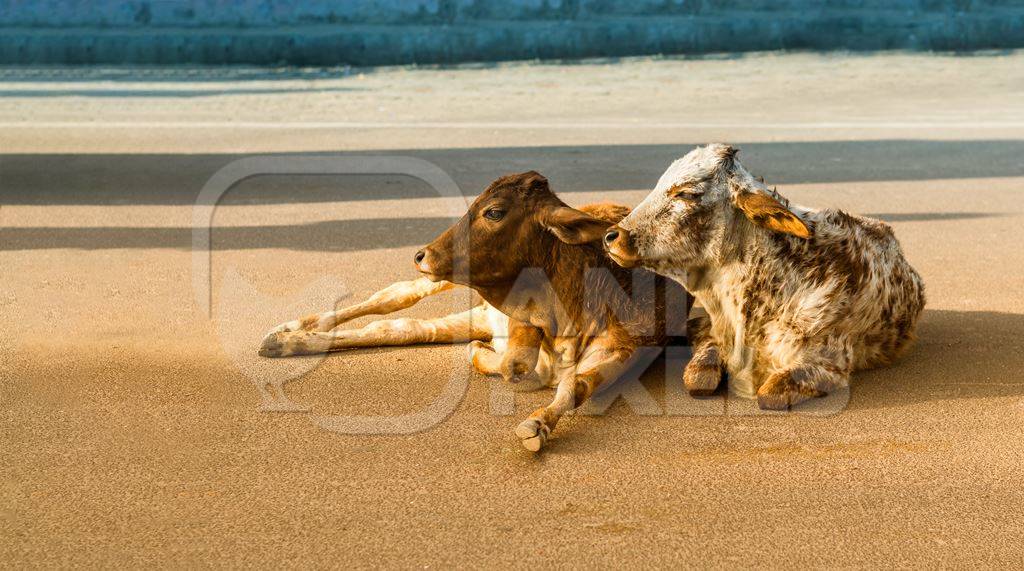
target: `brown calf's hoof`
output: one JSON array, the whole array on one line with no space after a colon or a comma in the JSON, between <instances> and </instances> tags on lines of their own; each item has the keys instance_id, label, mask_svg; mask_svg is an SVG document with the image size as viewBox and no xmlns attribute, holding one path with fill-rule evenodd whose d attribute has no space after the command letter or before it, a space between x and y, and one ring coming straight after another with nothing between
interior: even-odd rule
<instances>
[{"instance_id":1,"label":"brown calf's hoof","mask_svg":"<svg viewBox=\"0 0 1024 571\"><path fill-rule=\"evenodd\" d=\"M538 452L546 443L550 430L540 419L534 418L528 418L519 424L515 430L515 434L520 440L523 447L532 452Z\"/></svg>"},{"instance_id":2,"label":"brown calf's hoof","mask_svg":"<svg viewBox=\"0 0 1024 571\"><path fill-rule=\"evenodd\" d=\"M330 351L331 344L330 339L322 334L301 330L299 331L270 333L261 344L259 355L267 357L280 357L321 354Z\"/></svg>"},{"instance_id":3,"label":"brown calf's hoof","mask_svg":"<svg viewBox=\"0 0 1024 571\"><path fill-rule=\"evenodd\" d=\"M471 340L467 346L467 350L471 358L473 353L477 351L485 351L494 352L492 346L488 343L478 340Z\"/></svg>"},{"instance_id":4,"label":"brown calf's hoof","mask_svg":"<svg viewBox=\"0 0 1024 571\"><path fill-rule=\"evenodd\" d=\"M512 361L504 366L503 375L508 382L518 383L528 377L529 374L533 372L533 368L522 362L518 361Z\"/></svg>"},{"instance_id":5,"label":"brown calf's hoof","mask_svg":"<svg viewBox=\"0 0 1024 571\"><path fill-rule=\"evenodd\" d=\"M274 331L265 336L260 345L258 352L259 356L272 358L285 356L284 351L284 344L281 339L282 333Z\"/></svg>"},{"instance_id":6,"label":"brown calf's hoof","mask_svg":"<svg viewBox=\"0 0 1024 571\"><path fill-rule=\"evenodd\" d=\"M508 366L503 367L503 377L505 381L516 385L520 385L519 390L530 390L534 388L539 388L541 384L541 380L535 369L525 363L519 362L513 362Z\"/></svg>"}]
</instances>

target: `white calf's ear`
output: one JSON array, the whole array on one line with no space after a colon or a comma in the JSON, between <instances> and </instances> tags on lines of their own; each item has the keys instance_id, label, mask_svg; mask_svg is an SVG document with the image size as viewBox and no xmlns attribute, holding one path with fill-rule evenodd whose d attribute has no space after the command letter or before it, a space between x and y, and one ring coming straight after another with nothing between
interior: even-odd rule
<instances>
[{"instance_id":1,"label":"white calf's ear","mask_svg":"<svg viewBox=\"0 0 1024 571\"><path fill-rule=\"evenodd\" d=\"M811 228L785 205L781 202L768 194L760 192L733 188L732 198L735 205L747 218L755 224L773 231L792 235L805 239L811 238L812 234Z\"/></svg>"},{"instance_id":2,"label":"white calf's ear","mask_svg":"<svg viewBox=\"0 0 1024 571\"><path fill-rule=\"evenodd\" d=\"M568 207L557 207L544 214L540 217L540 223L561 241L568 244L580 244L595 241L602 238L607 231L613 224L607 221L595 218L581 211Z\"/></svg>"}]
</instances>

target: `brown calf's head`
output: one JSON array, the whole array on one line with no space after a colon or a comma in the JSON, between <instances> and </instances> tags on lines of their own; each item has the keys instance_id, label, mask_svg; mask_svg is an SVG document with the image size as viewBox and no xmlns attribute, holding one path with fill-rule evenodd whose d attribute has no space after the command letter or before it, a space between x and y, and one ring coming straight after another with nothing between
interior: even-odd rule
<instances>
[{"instance_id":1,"label":"brown calf's head","mask_svg":"<svg viewBox=\"0 0 1024 571\"><path fill-rule=\"evenodd\" d=\"M617 263L626 267L641 266L661 271L681 269L726 261L730 251L741 244L740 236L754 232L778 232L806 239L811 237L813 229L785 199L751 176L736 159L737 150L727 145L713 144L697 148L672 164L662 176L653 191L625 219L609 230L604 239L606 250Z\"/></svg>"},{"instance_id":2,"label":"brown calf's head","mask_svg":"<svg viewBox=\"0 0 1024 571\"><path fill-rule=\"evenodd\" d=\"M484 287L513 282L525 267L544 267L545 258L551 256L553 239L573 245L599 240L611 224L565 205L550 189L546 178L534 171L524 173L504 176L496 180L475 200L461 219L415 255L414 261L418 270L435 281L444 279L470 286Z\"/></svg>"}]
</instances>

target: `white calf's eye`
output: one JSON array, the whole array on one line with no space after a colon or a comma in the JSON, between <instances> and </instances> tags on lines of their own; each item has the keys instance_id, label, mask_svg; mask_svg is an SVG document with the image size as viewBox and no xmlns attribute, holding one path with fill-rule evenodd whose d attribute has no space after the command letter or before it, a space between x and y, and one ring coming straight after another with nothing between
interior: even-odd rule
<instances>
[{"instance_id":1,"label":"white calf's eye","mask_svg":"<svg viewBox=\"0 0 1024 571\"><path fill-rule=\"evenodd\" d=\"M700 198L703 193L703 189L698 186L680 184L670 187L667 192L668 196L672 198L678 198L686 200L696 200Z\"/></svg>"}]
</instances>

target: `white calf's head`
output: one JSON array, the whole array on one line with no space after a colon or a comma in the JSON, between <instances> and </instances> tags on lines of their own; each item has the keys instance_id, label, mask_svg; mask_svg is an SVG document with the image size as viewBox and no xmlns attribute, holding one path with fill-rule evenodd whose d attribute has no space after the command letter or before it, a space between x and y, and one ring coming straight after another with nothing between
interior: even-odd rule
<instances>
[{"instance_id":1,"label":"white calf's head","mask_svg":"<svg viewBox=\"0 0 1024 571\"><path fill-rule=\"evenodd\" d=\"M808 223L791 210L788 201L751 176L736 159L737 149L726 145L712 144L705 147L699 147L674 162L662 176L653 191L624 219L605 234L605 246L610 256L619 264L628 267L641 266L664 272L726 262L743 241L743 237L759 230L785 233L804 238L810 238L812 231Z\"/></svg>"}]
</instances>

